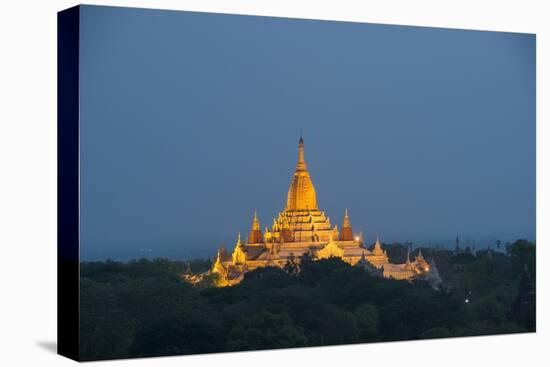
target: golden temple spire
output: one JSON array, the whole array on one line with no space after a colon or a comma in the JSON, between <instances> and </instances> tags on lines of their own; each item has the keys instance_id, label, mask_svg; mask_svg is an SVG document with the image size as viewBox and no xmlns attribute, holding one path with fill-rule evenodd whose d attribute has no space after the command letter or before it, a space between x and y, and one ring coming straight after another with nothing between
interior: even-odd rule
<instances>
[{"instance_id":1,"label":"golden temple spire","mask_svg":"<svg viewBox=\"0 0 550 367\"><path fill-rule=\"evenodd\" d=\"M259 220L257 216L257 212L258 211L254 210L253 220L252 223L252 227L249 233L248 239L247 243L250 244L261 243L262 241L262 234Z\"/></svg>"},{"instance_id":2,"label":"golden temple spire","mask_svg":"<svg viewBox=\"0 0 550 367\"><path fill-rule=\"evenodd\" d=\"M240 231L238 234L238 238L237 243L233 251L232 256L233 264L236 265L244 264L246 262L247 258L245 251L246 251L244 246L242 245L241 240Z\"/></svg>"},{"instance_id":3,"label":"golden temple spire","mask_svg":"<svg viewBox=\"0 0 550 367\"><path fill-rule=\"evenodd\" d=\"M212 270L213 273L221 274L225 274L226 270L223 264L223 262L225 255L225 251L223 251L220 247L217 254L216 259L213 265Z\"/></svg>"},{"instance_id":4,"label":"golden temple spire","mask_svg":"<svg viewBox=\"0 0 550 367\"><path fill-rule=\"evenodd\" d=\"M308 211L313 210L317 210L316 193L308 171L304 156L304 141L302 137L300 137L299 144L299 155L298 160L291 184L288 193L286 210Z\"/></svg>"},{"instance_id":5,"label":"golden temple spire","mask_svg":"<svg viewBox=\"0 0 550 367\"><path fill-rule=\"evenodd\" d=\"M343 224L343 228L351 228L350 220L349 217L347 208L346 207L345 212Z\"/></svg>"}]
</instances>

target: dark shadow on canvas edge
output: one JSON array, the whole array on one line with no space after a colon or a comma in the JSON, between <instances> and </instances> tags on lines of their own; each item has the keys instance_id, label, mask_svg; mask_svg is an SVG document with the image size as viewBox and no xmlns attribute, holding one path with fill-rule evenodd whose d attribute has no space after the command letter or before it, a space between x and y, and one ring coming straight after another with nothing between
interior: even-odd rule
<instances>
[{"instance_id":1,"label":"dark shadow on canvas edge","mask_svg":"<svg viewBox=\"0 0 550 367\"><path fill-rule=\"evenodd\" d=\"M36 344L37 345L47 351L51 353L57 354L57 342L55 341L37 341Z\"/></svg>"}]
</instances>

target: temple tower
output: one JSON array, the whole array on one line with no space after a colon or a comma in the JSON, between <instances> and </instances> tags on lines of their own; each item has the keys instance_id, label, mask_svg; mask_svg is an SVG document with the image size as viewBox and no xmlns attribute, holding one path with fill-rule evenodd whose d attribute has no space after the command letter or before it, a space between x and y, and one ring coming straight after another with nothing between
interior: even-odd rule
<instances>
[{"instance_id":1,"label":"temple tower","mask_svg":"<svg viewBox=\"0 0 550 367\"><path fill-rule=\"evenodd\" d=\"M347 209L345 209L345 213L343 222L342 229L340 236L340 240L343 241L353 241L353 235L349 217Z\"/></svg>"},{"instance_id":2,"label":"temple tower","mask_svg":"<svg viewBox=\"0 0 550 367\"><path fill-rule=\"evenodd\" d=\"M213 265L212 270L213 273L217 273L223 275L225 275L226 271L226 269L223 264L224 259L225 261L226 254L224 246L220 246L217 253L216 259Z\"/></svg>"},{"instance_id":3,"label":"temple tower","mask_svg":"<svg viewBox=\"0 0 550 367\"><path fill-rule=\"evenodd\" d=\"M242 265L246 263L247 257L245 248L241 242L241 237L239 232L238 236L237 243L232 254L232 260L234 265Z\"/></svg>"},{"instance_id":4,"label":"temple tower","mask_svg":"<svg viewBox=\"0 0 550 367\"><path fill-rule=\"evenodd\" d=\"M372 253L374 256L383 256L384 254L384 252L381 246L379 239L378 235L374 246Z\"/></svg>"},{"instance_id":5,"label":"temple tower","mask_svg":"<svg viewBox=\"0 0 550 367\"><path fill-rule=\"evenodd\" d=\"M388 263L388 258L386 253L384 249L383 251L378 235L375 244L371 253L367 258L372 264L378 268L382 267L383 266Z\"/></svg>"},{"instance_id":6,"label":"temple tower","mask_svg":"<svg viewBox=\"0 0 550 367\"><path fill-rule=\"evenodd\" d=\"M254 244L261 243L262 241L262 234L259 220L257 216L257 212L255 210L252 223L252 226L249 234L247 243L250 244Z\"/></svg>"},{"instance_id":7,"label":"temple tower","mask_svg":"<svg viewBox=\"0 0 550 367\"><path fill-rule=\"evenodd\" d=\"M308 171L304 156L304 142L302 136L299 141L299 157L287 197L287 205L286 210L306 211L309 210L317 210L316 193Z\"/></svg>"}]
</instances>

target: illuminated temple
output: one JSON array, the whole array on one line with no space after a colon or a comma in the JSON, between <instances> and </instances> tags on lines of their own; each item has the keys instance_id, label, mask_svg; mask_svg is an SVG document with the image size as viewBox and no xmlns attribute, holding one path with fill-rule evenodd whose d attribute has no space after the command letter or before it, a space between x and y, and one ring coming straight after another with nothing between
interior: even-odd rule
<instances>
[{"instance_id":1,"label":"illuminated temple","mask_svg":"<svg viewBox=\"0 0 550 367\"><path fill-rule=\"evenodd\" d=\"M274 218L271 228L265 227L263 233L256 212L254 212L251 228L247 238L243 240L239 233L235 246L230 254L221 246L210 272L218 274L218 282L220 286L232 285L240 282L246 272L260 267L269 266L283 267L290 257L298 261L303 254L309 252L314 259L323 259L331 257L338 257L352 265L361 266L376 275L397 279L409 279L427 272L430 266L420 253L412 262L407 255L406 264L391 264L386 253L382 248L378 238L372 250L365 248L362 233L354 235L347 210L345 211L340 231L337 225L332 225L326 213L318 208L315 189L310 176L304 156L304 141L300 137L298 162L288 192L285 209Z\"/></svg>"}]
</instances>

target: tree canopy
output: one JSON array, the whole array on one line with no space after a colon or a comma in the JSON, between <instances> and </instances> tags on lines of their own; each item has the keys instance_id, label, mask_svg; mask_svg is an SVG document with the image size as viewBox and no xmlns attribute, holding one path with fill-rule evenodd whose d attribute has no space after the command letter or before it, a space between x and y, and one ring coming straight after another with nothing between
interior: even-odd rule
<instances>
[{"instance_id":1,"label":"tree canopy","mask_svg":"<svg viewBox=\"0 0 550 367\"><path fill-rule=\"evenodd\" d=\"M241 283L232 287L217 288L204 284L198 288L182 280L182 274L189 271L200 272L208 268L209 261L182 262L163 259L125 262L81 262L81 359L88 360L281 348L475 335L535 331L535 245L521 239L507 246L507 253L479 252L476 256L454 255L448 251L432 251L427 255L444 264L445 270L441 271L445 286L438 292L421 280L410 282L373 277L361 268L352 266L335 257L316 261L306 258L291 262L282 268L267 267L248 272Z\"/></svg>"}]
</instances>

